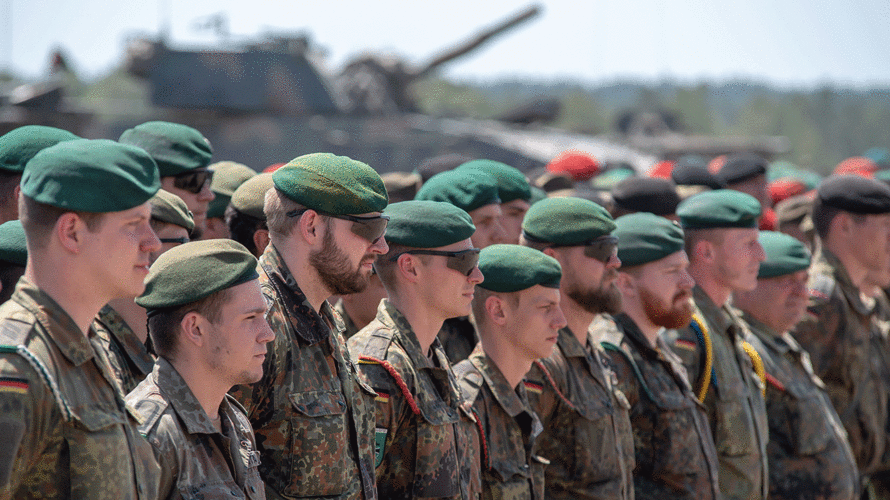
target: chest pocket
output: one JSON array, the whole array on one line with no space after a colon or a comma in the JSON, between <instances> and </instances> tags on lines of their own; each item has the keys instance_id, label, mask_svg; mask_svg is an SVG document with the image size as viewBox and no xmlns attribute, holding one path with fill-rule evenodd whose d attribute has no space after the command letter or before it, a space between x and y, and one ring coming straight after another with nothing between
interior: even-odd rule
<instances>
[{"instance_id":1,"label":"chest pocket","mask_svg":"<svg viewBox=\"0 0 890 500\"><path fill-rule=\"evenodd\" d=\"M135 457L131 457L131 453L126 428L129 424L126 417L117 407L99 404L73 407L73 421L65 426L64 436L69 449L71 492L73 498L130 498L126 490L128 484L135 484L136 480L133 476L133 465ZM96 483L120 486L105 491L106 496L96 496Z\"/></svg>"},{"instance_id":2,"label":"chest pocket","mask_svg":"<svg viewBox=\"0 0 890 500\"><path fill-rule=\"evenodd\" d=\"M289 419L290 467L290 480L284 494L291 496L321 496L342 494L350 477L345 450L349 449L349 431L347 405L343 394L339 391L309 391L288 394L293 411ZM320 470L325 471L323 480L317 476Z\"/></svg>"},{"instance_id":3,"label":"chest pocket","mask_svg":"<svg viewBox=\"0 0 890 500\"><path fill-rule=\"evenodd\" d=\"M817 454L825 450L833 438L835 430L831 425L825 406L830 404L818 389L799 383L788 385L787 390L791 397L786 410L793 445L796 454L800 456L809 456Z\"/></svg>"},{"instance_id":4,"label":"chest pocket","mask_svg":"<svg viewBox=\"0 0 890 500\"><path fill-rule=\"evenodd\" d=\"M421 415L417 416L417 435L414 484L412 493L417 497L451 497L460 495L460 469L457 456L455 426L460 419L457 409L449 406L439 397L439 392L447 389L442 382L435 384L421 376L417 381L420 387L416 399Z\"/></svg>"},{"instance_id":5,"label":"chest pocket","mask_svg":"<svg viewBox=\"0 0 890 500\"><path fill-rule=\"evenodd\" d=\"M566 462L572 473L579 481L591 483L608 481L621 476L622 449L626 446L619 442L619 437L616 432L616 420L621 412L625 413L624 420L627 420L626 413L630 406L623 393L616 389L612 393L602 381L594 379L586 368L582 376L570 376L572 400L576 410L580 416L575 425L575 435L565 444L571 447L574 459ZM594 370L602 370L601 366L594 365ZM631 449L633 440L628 439Z\"/></svg>"}]
</instances>

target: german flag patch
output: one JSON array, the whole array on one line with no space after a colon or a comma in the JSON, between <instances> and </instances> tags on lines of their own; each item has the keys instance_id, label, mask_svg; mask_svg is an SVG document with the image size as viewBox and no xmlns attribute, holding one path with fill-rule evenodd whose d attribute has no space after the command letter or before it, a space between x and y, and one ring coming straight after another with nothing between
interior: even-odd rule
<instances>
[{"instance_id":1,"label":"german flag patch","mask_svg":"<svg viewBox=\"0 0 890 500\"><path fill-rule=\"evenodd\" d=\"M19 378L9 377L0 377L0 392L10 393L25 394L28 392L29 384L28 380Z\"/></svg>"},{"instance_id":2,"label":"german flag patch","mask_svg":"<svg viewBox=\"0 0 890 500\"><path fill-rule=\"evenodd\" d=\"M523 382L526 390L533 393L537 394L541 394L543 389L543 384L525 380Z\"/></svg>"},{"instance_id":3,"label":"german flag patch","mask_svg":"<svg viewBox=\"0 0 890 500\"><path fill-rule=\"evenodd\" d=\"M674 345L679 348L693 351L697 350L697 346L696 342L683 339L677 339L674 341Z\"/></svg>"},{"instance_id":4,"label":"german flag patch","mask_svg":"<svg viewBox=\"0 0 890 500\"><path fill-rule=\"evenodd\" d=\"M375 401L383 403L389 403L390 398L389 394L378 389L374 389L378 396L375 397Z\"/></svg>"}]
</instances>

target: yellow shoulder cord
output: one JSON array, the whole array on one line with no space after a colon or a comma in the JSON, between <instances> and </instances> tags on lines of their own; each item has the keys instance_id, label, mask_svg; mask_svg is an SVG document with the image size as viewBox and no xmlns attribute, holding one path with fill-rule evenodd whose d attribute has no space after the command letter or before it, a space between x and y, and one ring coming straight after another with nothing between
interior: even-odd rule
<instances>
[{"instance_id":1,"label":"yellow shoulder cord","mask_svg":"<svg viewBox=\"0 0 890 500\"><path fill-rule=\"evenodd\" d=\"M742 347L751 359L756 373L762 383L762 388L761 392L765 397L766 389L766 374L763 362L760 356L752 345L746 341L742 341Z\"/></svg>"},{"instance_id":2,"label":"yellow shoulder cord","mask_svg":"<svg viewBox=\"0 0 890 500\"><path fill-rule=\"evenodd\" d=\"M698 314L694 314L692 318L692 327L696 334L700 335L699 342L704 347L705 357L705 364L701 371L702 377L699 387L696 393L698 400L703 403L711 382L713 363L713 350L708 329L705 323Z\"/></svg>"}]
</instances>

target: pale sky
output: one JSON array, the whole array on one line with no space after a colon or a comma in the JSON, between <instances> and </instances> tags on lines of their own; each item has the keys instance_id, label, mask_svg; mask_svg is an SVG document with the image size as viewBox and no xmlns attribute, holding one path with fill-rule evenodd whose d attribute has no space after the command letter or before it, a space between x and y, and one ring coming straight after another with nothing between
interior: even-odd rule
<instances>
[{"instance_id":1,"label":"pale sky","mask_svg":"<svg viewBox=\"0 0 890 500\"><path fill-rule=\"evenodd\" d=\"M624 2L544 0L542 15L447 67L443 75L454 79L488 81L507 76L540 80L572 79L593 83L628 77L654 80L667 77L685 82L722 81L739 76L784 86L812 86L824 84L890 86L890 0L740 0L628 0ZM122 61L126 38L135 34L156 35L168 17L172 46L211 46L217 39L212 33L195 31L194 25L204 16L222 12L227 14L232 40L245 40L267 31L305 32L327 53L329 67L337 68L352 55L367 51L379 51L402 56L410 63L419 64L438 51L531 4L501 0L453 0L446 2L379 0L361 2L329 0L300 1L152 0L0 0L0 66L32 78L45 74L52 47L63 46L74 68L86 78L99 76Z\"/></svg>"}]
</instances>

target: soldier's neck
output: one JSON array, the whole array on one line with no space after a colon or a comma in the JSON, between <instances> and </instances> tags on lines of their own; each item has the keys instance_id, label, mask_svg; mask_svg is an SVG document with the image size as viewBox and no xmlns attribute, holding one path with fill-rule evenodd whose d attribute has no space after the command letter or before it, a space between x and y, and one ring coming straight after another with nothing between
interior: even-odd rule
<instances>
[{"instance_id":1,"label":"soldier's neck","mask_svg":"<svg viewBox=\"0 0 890 500\"><path fill-rule=\"evenodd\" d=\"M837 242L831 239L823 243L824 248L836 257L841 263L845 271L849 277L854 287L861 291L866 291L868 287L865 284L868 271L865 266L859 264L848 245L843 244L847 242Z\"/></svg>"},{"instance_id":2,"label":"soldier's neck","mask_svg":"<svg viewBox=\"0 0 890 500\"><path fill-rule=\"evenodd\" d=\"M135 299L126 298L122 299L114 299L107 304L114 309L124 320L129 328L133 331L137 338L144 344L148 336L147 321L147 311L133 301Z\"/></svg>"},{"instance_id":3,"label":"soldier's neck","mask_svg":"<svg viewBox=\"0 0 890 500\"><path fill-rule=\"evenodd\" d=\"M177 359L168 360L180 375L211 421L219 418L219 408L227 392L232 386L225 387L225 383L211 370L206 369L205 365L198 359L193 359L180 350L177 354Z\"/></svg>"},{"instance_id":4,"label":"soldier's neck","mask_svg":"<svg viewBox=\"0 0 890 500\"><path fill-rule=\"evenodd\" d=\"M430 347L443 325L445 318L442 312L419 300L419 295L408 292L409 293L391 293L388 300L406 319L417 338L423 354L428 356Z\"/></svg>"},{"instance_id":5,"label":"soldier's neck","mask_svg":"<svg viewBox=\"0 0 890 500\"><path fill-rule=\"evenodd\" d=\"M562 293L560 305L567 320L567 326L582 345L586 344L590 325L597 315L586 310L573 300Z\"/></svg>"},{"instance_id":6,"label":"soldier's neck","mask_svg":"<svg viewBox=\"0 0 890 500\"><path fill-rule=\"evenodd\" d=\"M692 262L688 269L689 273L695 281L696 285L702 289L716 306L721 307L727 303L731 295L732 291L717 280L715 274L716 270L703 266L694 265Z\"/></svg>"},{"instance_id":7,"label":"soldier's neck","mask_svg":"<svg viewBox=\"0 0 890 500\"><path fill-rule=\"evenodd\" d=\"M39 289L50 297L71 317L82 333L86 336L92 322L100 310L110 298L96 291L96 287L91 286L87 277L61 262L45 261L33 261L29 256L28 263L24 276ZM72 272L59 272L60 269L70 269Z\"/></svg>"},{"instance_id":8,"label":"soldier's neck","mask_svg":"<svg viewBox=\"0 0 890 500\"><path fill-rule=\"evenodd\" d=\"M646 313L642 304L638 299L625 296L622 305L622 313L629 317L633 321L636 326L642 333L652 348L656 348L658 335L662 328L651 321Z\"/></svg>"},{"instance_id":9,"label":"soldier's neck","mask_svg":"<svg viewBox=\"0 0 890 500\"><path fill-rule=\"evenodd\" d=\"M515 332L497 331L480 331L480 341L485 354L490 358L500 371L514 391L518 385L531 368L534 359L530 359L519 352L510 344L502 341L515 334Z\"/></svg>"}]
</instances>

